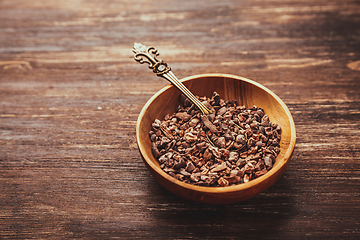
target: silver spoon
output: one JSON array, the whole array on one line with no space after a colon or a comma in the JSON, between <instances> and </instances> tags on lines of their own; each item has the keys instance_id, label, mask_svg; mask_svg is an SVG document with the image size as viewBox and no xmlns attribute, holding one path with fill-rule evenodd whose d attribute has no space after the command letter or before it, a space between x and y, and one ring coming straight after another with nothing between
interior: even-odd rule
<instances>
[{"instance_id":1,"label":"silver spoon","mask_svg":"<svg viewBox=\"0 0 360 240\"><path fill-rule=\"evenodd\" d=\"M207 115L211 113L211 110L210 110L192 94L190 90L185 87L177 78L171 70L171 69L166 63L156 57L160 55L159 54L156 48L151 46L152 47L147 47L140 43L134 43L133 52L135 53L134 58L137 62L142 63L148 63L150 69L153 69L153 72L157 74L157 76L162 77L169 81L171 83L187 97L193 104L199 108L203 115Z\"/></svg>"}]
</instances>

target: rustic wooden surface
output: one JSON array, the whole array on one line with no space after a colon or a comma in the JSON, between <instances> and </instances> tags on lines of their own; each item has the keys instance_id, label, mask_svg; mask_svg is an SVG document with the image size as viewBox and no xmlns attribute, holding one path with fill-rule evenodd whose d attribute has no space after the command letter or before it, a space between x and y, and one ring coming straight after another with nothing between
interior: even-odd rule
<instances>
[{"instance_id":1,"label":"rustic wooden surface","mask_svg":"<svg viewBox=\"0 0 360 240\"><path fill-rule=\"evenodd\" d=\"M333 0L305 1L285 0L259 1L213 0L152 1L108 0L97 1L63 0L0 0L0 239L58 239L71 238L94 239L120 238L161 239L360 239L360 152L359 147L360 121L360 1ZM152 74L150 69L133 61L131 51L134 41L156 46L179 78L202 73L229 73L253 79L274 91L288 106L293 115L297 130L297 143L293 157L284 175L269 189L252 199L235 205L213 206L195 204L174 196L159 185L147 171L138 151L135 139L135 124L141 108L152 95L168 83Z\"/></svg>"}]
</instances>

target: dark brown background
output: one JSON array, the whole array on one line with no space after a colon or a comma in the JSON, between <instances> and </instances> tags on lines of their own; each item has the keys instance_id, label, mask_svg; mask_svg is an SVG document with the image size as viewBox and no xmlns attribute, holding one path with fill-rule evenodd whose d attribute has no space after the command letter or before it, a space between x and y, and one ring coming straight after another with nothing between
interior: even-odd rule
<instances>
[{"instance_id":1,"label":"dark brown background","mask_svg":"<svg viewBox=\"0 0 360 240\"><path fill-rule=\"evenodd\" d=\"M360 152L359 148L360 118L360 1L333 0L305 1L286 0L254 1L219 0L143 1L122 0L83 1L77 0L55 1L0 0L0 238L23 239L55 239L72 238L95 239L119 238L188 239L360 239ZM297 142L293 157L284 175L269 189L252 199L235 205L221 206L198 205L181 199L165 190L150 176L138 152L135 137L135 124L141 108L152 95L168 83L152 74L148 67L134 62L131 51L134 41L157 47L163 59L170 64L174 72L179 78L202 73L225 73L243 76L259 82L272 90L288 105L296 124Z\"/></svg>"}]
</instances>

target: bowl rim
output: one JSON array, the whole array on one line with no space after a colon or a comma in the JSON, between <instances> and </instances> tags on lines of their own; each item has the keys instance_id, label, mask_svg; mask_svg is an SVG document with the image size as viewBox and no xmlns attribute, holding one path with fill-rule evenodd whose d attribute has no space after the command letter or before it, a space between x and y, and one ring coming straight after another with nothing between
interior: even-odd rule
<instances>
[{"instance_id":1,"label":"bowl rim","mask_svg":"<svg viewBox=\"0 0 360 240\"><path fill-rule=\"evenodd\" d=\"M175 86L169 84L161 89L148 100L142 109L138 117L136 125L136 136L138 147L143 159L151 169L155 171L164 178L169 181L186 189L210 194L221 193L238 192L244 190L248 190L269 178L273 175L276 175L289 161L295 148L296 138L296 133L294 121L288 108L284 102L274 93L269 89L261 84L247 78L231 74L211 73L204 74L193 75L180 79L181 83L186 81L206 77L217 77L237 79L251 84L265 91L278 101L286 113L289 119L291 132L289 146L280 161L270 170L265 174L246 183L243 183L231 186L221 187L214 187L200 186L182 182L164 172L160 167L155 165L152 161L145 158L146 154L140 145L140 131L141 120L143 117L145 112L154 100L165 91Z\"/></svg>"}]
</instances>

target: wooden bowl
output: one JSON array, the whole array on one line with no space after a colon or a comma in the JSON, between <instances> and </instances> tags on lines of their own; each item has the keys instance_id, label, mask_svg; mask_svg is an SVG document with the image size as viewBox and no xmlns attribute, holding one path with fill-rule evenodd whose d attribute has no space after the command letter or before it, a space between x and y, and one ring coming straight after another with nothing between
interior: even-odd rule
<instances>
[{"instance_id":1,"label":"wooden bowl","mask_svg":"<svg viewBox=\"0 0 360 240\"><path fill-rule=\"evenodd\" d=\"M203 74L185 78L181 80L186 87L195 95L211 97L214 90L217 91L223 99L231 100L236 99L238 103L247 107L251 107L255 105L264 109L265 113L269 116L271 122L279 124L282 129L280 145L281 151L277 157L272 169L264 175L248 182L233 186L221 187L211 187L197 186L182 182L165 173L160 167L159 163L153 156L151 150L151 143L149 133L151 125L156 118L162 120L166 114L175 112L177 107L180 103L180 91L171 85L166 86L154 95L146 104L143 108L137 120L136 131L137 141L140 152L147 167L153 176L160 184L171 192L181 197L195 202L209 204L228 204L235 203L249 199L268 188L282 175L286 168L292 155L295 145L296 138L295 125L289 110L282 100L267 88L251 80L238 76L223 74Z\"/></svg>"}]
</instances>

